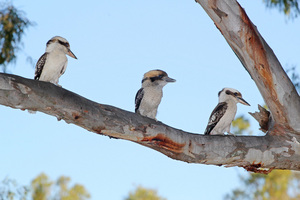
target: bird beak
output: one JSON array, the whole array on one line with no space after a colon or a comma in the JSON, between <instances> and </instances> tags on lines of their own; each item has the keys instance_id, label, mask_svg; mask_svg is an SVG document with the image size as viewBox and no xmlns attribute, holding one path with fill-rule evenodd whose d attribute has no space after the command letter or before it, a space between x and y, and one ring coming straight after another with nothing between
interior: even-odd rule
<instances>
[{"instance_id":1,"label":"bird beak","mask_svg":"<svg viewBox=\"0 0 300 200\"><path fill-rule=\"evenodd\" d=\"M165 80L167 82L176 82L176 80L169 77L166 77Z\"/></svg>"},{"instance_id":2,"label":"bird beak","mask_svg":"<svg viewBox=\"0 0 300 200\"><path fill-rule=\"evenodd\" d=\"M250 106L250 104L242 98L241 97L237 97L238 101L239 102L245 105L246 105Z\"/></svg>"},{"instance_id":3,"label":"bird beak","mask_svg":"<svg viewBox=\"0 0 300 200\"><path fill-rule=\"evenodd\" d=\"M77 59L77 58L74 54L70 49L68 49L68 53L67 53L69 56L74 58Z\"/></svg>"}]
</instances>

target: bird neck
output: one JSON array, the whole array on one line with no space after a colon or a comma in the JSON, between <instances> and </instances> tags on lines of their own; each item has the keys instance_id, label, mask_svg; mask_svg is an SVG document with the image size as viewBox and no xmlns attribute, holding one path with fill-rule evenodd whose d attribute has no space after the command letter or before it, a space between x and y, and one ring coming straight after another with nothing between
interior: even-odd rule
<instances>
[{"instance_id":1,"label":"bird neck","mask_svg":"<svg viewBox=\"0 0 300 200\"><path fill-rule=\"evenodd\" d=\"M237 107L237 103L233 100L231 99L227 99L223 101L219 101L219 103L224 102L226 102L228 106L228 107L232 108L236 108Z\"/></svg>"},{"instance_id":2,"label":"bird neck","mask_svg":"<svg viewBox=\"0 0 300 200\"><path fill-rule=\"evenodd\" d=\"M147 88L154 88L152 89L162 90L162 89L164 86L164 84L160 84L160 83L155 81L153 82L146 80L148 81L144 81L142 84L142 87L146 89Z\"/></svg>"}]
</instances>

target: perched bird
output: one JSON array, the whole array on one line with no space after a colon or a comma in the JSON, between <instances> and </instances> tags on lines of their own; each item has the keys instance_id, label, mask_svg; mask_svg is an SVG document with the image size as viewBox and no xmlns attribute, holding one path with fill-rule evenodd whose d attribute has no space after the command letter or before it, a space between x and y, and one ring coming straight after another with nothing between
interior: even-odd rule
<instances>
[{"instance_id":1,"label":"perched bird","mask_svg":"<svg viewBox=\"0 0 300 200\"><path fill-rule=\"evenodd\" d=\"M66 54L76 59L78 59L77 58L70 49L70 47L69 43L66 39L59 36L55 36L48 41L46 45L46 51L39 59L36 65L36 67L34 79L37 80L43 81L50 82L56 85L58 85L59 78L65 71L67 66L68 60L66 56Z\"/></svg>"},{"instance_id":2,"label":"perched bird","mask_svg":"<svg viewBox=\"0 0 300 200\"><path fill-rule=\"evenodd\" d=\"M152 70L146 73L145 72L142 82L142 88L138 90L138 91L135 98L135 112L139 114L156 120L156 116L158 107L161 101L163 94L162 88L169 82L175 82L176 80L169 77L167 73L161 70Z\"/></svg>"},{"instance_id":3,"label":"perched bird","mask_svg":"<svg viewBox=\"0 0 300 200\"><path fill-rule=\"evenodd\" d=\"M237 111L237 103L242 103L242 104L250 106L250 104L245 101L242 97L241 93L238 91L234 89L230 88L223 88L218 94L219 98L219 102L211 114L209 121L204 134L207 135L216 135L220 134L223 135L226 131L229 135L230 133L230 128L232 121L233 121Z\"/></svg>"}]
</instances>

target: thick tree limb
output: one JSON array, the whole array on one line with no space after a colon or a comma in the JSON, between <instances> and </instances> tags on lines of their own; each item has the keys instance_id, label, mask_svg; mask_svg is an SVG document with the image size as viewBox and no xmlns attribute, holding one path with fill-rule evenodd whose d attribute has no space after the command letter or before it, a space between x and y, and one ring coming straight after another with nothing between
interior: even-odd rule
<instances>
[{"instance_id":1,"label":"thick tree limb","mask_svg":"<svg viewBox=\"0 0 300 200\"><path fill-rule=\"evenodd\" d=\"M250 20L243 9L236 0L196 0L204 9L211 18L241 62L252 78L255 82L267 105L270 110L273 119L275 123L272 122L268 123L274 125L273 129L288 129L300 132L300 125L299 121L300 117L300 98L295 88L283 69L281 65L272 50L259 33L257 29Z\"/></svg>"},{"instance_id":2,"label":"thick tree limb","mask_svg":"<svg viewBox=\"0 0 300 200\"><path fill-rule=\"evenodd\" d=\"M75 124L89 131L115 138L129 140L156 150L174 159L192 163L199 163L217 165L224 165L228 167L235 166L240 166L254 171L261 167L265 168L288 169L300 170L300 138L296 135L287 137L270 135L263 137L259 137L241 136L237 137L231 136L207 136L198 134L188 133L168 126L137 114L106 105L96 103L69 91L46 82L38 81L27 79L17 76L0 73L0 104L14 108L25 110L25 109L36 110L56 117L60 120L62 119L69 123Z\"/></svg>"}]
</instances>

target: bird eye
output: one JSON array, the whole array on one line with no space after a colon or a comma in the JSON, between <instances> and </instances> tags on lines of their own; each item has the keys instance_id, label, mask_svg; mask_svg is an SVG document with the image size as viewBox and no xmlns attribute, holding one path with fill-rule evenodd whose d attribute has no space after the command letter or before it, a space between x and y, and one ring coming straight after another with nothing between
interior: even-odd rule
<instances>
[{"instance_id":1,"label":"bird eye","mask_svg":"<svg viewBox=\"0 0 300 200\"><path fill-rule=\"evenodd\" d=\"M58 40L59 43L64 46L68 48L70 47L68 46L70 46L68 42L65 42Z\"/></svg>"},{"instance_id":2,"label":"bird eye","mask_svg":"<svg viewBox=\"0 0 300 200\"><path fill-rule=\"evenodd\" d=\"M236 92L233 94L236 96L239 94Z\"/></svg>"},{"instance_id":3,"label":"bird eye","mask_svg":"<svg viewBox=\"0 0 300 200\"><path fill-rule=\"evenodd\" d=\"M163 78L163 75L159 75L158 78Z\"/></svg>"}]
</instances>

